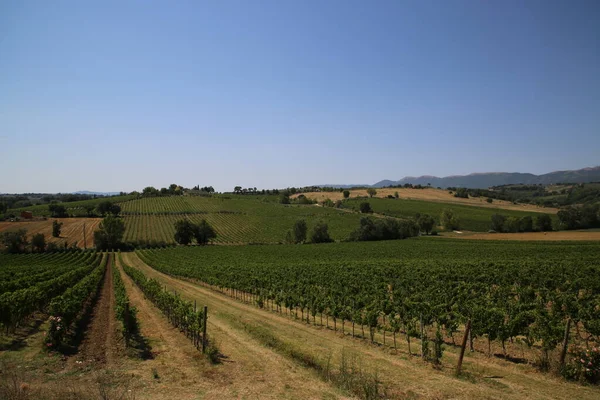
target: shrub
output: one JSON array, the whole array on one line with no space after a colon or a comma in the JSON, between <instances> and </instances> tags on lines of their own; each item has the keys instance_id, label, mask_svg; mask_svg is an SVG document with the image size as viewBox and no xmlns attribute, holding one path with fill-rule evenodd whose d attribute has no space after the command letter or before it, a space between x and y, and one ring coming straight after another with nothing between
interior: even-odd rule
<instances>
[{"instance_id":1,"label":"shrub","mask_svg":"<svg viewBox=\"0 0 600 400\"><path fill-rule=\"evenodd\" d=\"M359 207L360 207L360 212L363 213L372 213L373 211L371 207L369 202L362 202Z\"/></svg>"},{"instance_id":2,"label":"shrub","mask_svg":"<svg viewBox=\"0 0 600 400\"><path fill-rule=\"evenodd\" d=\"M328 225L323 222L318 222L313 229L310 239L311 243L323 243L334 242L329 235L328 230Z\"/></svg>"}]
</instances>

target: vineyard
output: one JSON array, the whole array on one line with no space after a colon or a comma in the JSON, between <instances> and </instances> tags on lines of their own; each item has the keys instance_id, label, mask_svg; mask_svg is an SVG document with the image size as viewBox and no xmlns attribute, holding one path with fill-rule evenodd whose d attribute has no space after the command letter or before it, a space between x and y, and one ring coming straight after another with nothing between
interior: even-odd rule
<instances>
[{"instance_id":1,"label":"vineyard","mask_svg":"<svg viewBox=\"0 0 600 400\"><path fill-rule=\"evenodd\" d=\"M187 218L196 223L203 219L207 220L217 231L217 244L278 243L283 242L287 232L298 219L306 219L309 227L320 220L326 221L329 227L330 236L338 240L347 239L349 235L358 225L360 216L334 209L310 206L282 205L264 199L217 196L205 197L171 196L138 199L121 204L125 222L127 226L125 240L142 242L149 241L163 241L167 243L174 243L174 224L178 219Z\"/></svg>"},{"instance_id":2,"label":"vineyard","mask_svg":"<svg viewBox=\"0 0 600 400\"><path fill-rule=\"evenodd\" d=\"M99 197L94 199L71 202L58 203L64 206L68 214L73 217L87 217L87 212L86 207L95 208L100 203L107 200L114 203L120 203L130 201L136 197L133 195L122 195L124 196ZM10 213L18 216L22 211L31 211L35 217L39 217L40 216L49 217L50 215L48 204L41 204L22 208L11 209Z\"/></svg>"},{"instance_id":3,"label":"vineyard","mask_svg":"<svg viewBox=\"0 0 600 400\"><path fill-rule=\"evenodd\" d=\"M508 217L512 216L517 217L521 217L530 216L535 219L541 213L488 208L457 204L447 204L429 201L404 199L384 199L378 198L366 199L350 199L342 203L341 207L358 211L360 203L368 201L375 213L395 217L405 218L414 217L418 214L428 214L434 217L438 225L441 213L446 209L451 209L458 215L460 228L462 230L483 232L487 232L490 228L492 215L499 213ZM553 226L558 226L558 220L555 214L549 214L553 222Z\"/></svg>"},{"instance_id":4,"label":"vineyard","mask_svg":"<svg viewBox=\"0 0 600 400\"><path fill-rule=\"evenodd\" d=\"M339 243L329 245L194 248L138 251L139 256L148 264L167 274L197 279L242 300L251 300L261 307L292 313L308 323L323 324L323 318L334 321L334 329L344 330L346 324L352 325L352 335L367 328L371 342L376 332L387 332L395 338L398 333L406 335L410 346L410 337L420 337L422 345L432 340L432 351L427 346L422 352L437 352L445 339L454 341L454 336L468 320L472 322L471 339L487 342L489 354L493 344L505 353L507 344L518 340L532 350L535 358L530 360L546 369L559 350L567 324L574 323L571 343L584 344L597 343L600 332L600 243L518 243L472 242L457 240L412 239L377 243Z\"/></svg>"}]
</instances>

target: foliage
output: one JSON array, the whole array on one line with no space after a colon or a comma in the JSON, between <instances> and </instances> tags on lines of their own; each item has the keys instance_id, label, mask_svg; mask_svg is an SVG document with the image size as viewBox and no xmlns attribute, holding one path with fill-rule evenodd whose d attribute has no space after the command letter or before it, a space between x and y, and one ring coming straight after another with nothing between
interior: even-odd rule
<instances>
[{"instance_id":1,"label":"foliage","mask_svg":"<svg viewBox=\"0 0 600 400\"><path fill-rule=\"evenodd\" d=\"M285 192L282 192L279 197L279 203L282 204L290 204L290 198L289 193Z\"/></svg>"},{"instance_id":2,"label":"foliage","mask_svg":"<svg viewBox=\"0 0 600 400\"><path fill-rule=\"evenodd\" d=\"M543 232L548 231L552 231L552 220L549 215L545 214L541 214L536 217L535 222L536 229Z\"/></svg>"},{"instance_id":3,"label":"foliage","mask_svg":"<svg viewBox=\"0 0 600 400\"><path fill-rule=\"evenodd\" d=\"M418 217L417 222L419 229L427 234L429 234L433 228L435 224L435 221L433 217L427 214L423 214Z\"/></svg>"},{"instance_id":4,"label":"foliage","mask_svg":"<svg viewBox=\"0 0 600 400\"><path fill-rule=\"evenodd\" d=\"M43 233L37 233L32 236L31 245L32 243L32 249L35 251L40 252L44 252L46 249L46 242L45 237Z\"/></svg>"},{"instance_id":5,"label":"foliage","mask_svg":"<svg viewBox=\"0 0 600 400\"><path fill-rule=\"evenodd\" d=\"M363 213L372 213L373 211L369 202L362 202L360 205L360 212Z\"/></svg>"},{"instance_id":6,"label":"foliage","mask_svg":"<svg viewBox=\"0 0 600 400\"><path fill-rule=\"evenodd\" d=\"M60 204L53 203L48 205L48 210L50 214L51 217L56 218L61 218L68 217L68 215L65 206L64 206Z\"/></svg>"},{"instance_id":7,"label":"foliage","mask_svg":"<svg viewBox=\"0 0 600 400\"><path fill-rule=\"evenodd\" d=\"M441 225L447 230L454 230L459 229L459 219L457 215L455 214L453 210L449 209L444 209L442 212L440 219L441 221Z\"/></svg>"},{"instance_id":8,"label":"foliage","mask_svg":"<svg viewBox=\"0 0 600 400\"><path fill-rule=\"evenodd\" d=\"M388 320L398 318L406 331L413 335L419 320L423 321L427 331L434 332L439 328L451 331L468 319L472 320L473 336L504 342L519 337L530 343L535 343L542 355L554 348L562 340L565 322L569 318L580 321L580 331L596 335L600 332L597 305L600 301L600 243L505 242L415 238L404 241L364 243L336 243L326 246L215 246L201 250L190 248L137 251L143 260L161 272L201 280L215 287L229 288L253 295L260 303L271 302L279 307L297 308L306 315L322 314L383 330L382 315ZM431 339L430 356L436 359L442 352L438 336Z\"/></svg>"},{"instance_id":9,"label":"foliage","mask_svg":"<svg viewBox=\"0 0 600 400\"><path fill-rule=\"evenodd\" d=\"M350 192L349 190L345 190L344 189L343 194L344 199L348 199L350 196Z\"/></svg>"},{"instance_id":10,"label":"foliage","mask_svg":"<svg viewBox=\"0 0 600 400\"><path fill-rule=\"evenodd\" d=\"M580 381L586 381L592 383L597 383L600 379L600 347L595 347L589 348L578 346L571 346L569 349L570 362L566 365L563 371L563 375L568 379Z\"/></svg>"},{"instance_id":11,"label":"foliage","mask_svg":"<svg viewBox=\"0 0 600 400\"><path fill-rule=\"evenodd\" d=\"M320 220L313 228L310 237L310 243L326 243L333 242L329 234L328 229L328 225Z\"/></svg>"},{"instance_id":12,"label":"foliage","mask_svg":"<svg viewBox=\"0 0 600 400\"><path fill-rule=\"evenodd\" d=\"M163 286L157 281L153 279L148 279L142 272L121 262L123 269L128 276L130 276L137 286L141 289L145 296L161 310L169 320L173 326L184 332L197 348L200 346L201 334L204 323L204 314L202 310L195 310L195 306L190 302L183 300L179 295L173 294L163 289Z\"/></svg>"},{"instance_id":13,"label":"foliage","mask_svg":"<svg viewBox=\"0 0 600 400\"><path fill-rule=\"evenodd\" d=\"M3 232L0 238L0 243L4 246L7 253L19 253L24 252L26 247L28 243L27 238L27 230L23 229L18 230L14 231Z\"/></svg>"},{"instance_id":14,"label":"foliage","mask_svg":"<svg viewBox=\"0 0 600 400\"><path fill-rule=\"evenodd\" d=\"M575 229L600 228L600 203L598 204L587 204L579 207L573 206L561 209L557 214L561 228L569 230Z\"/></svg>"},{"instance_id":15,"label":"foliage","mask_svg":"<svg viewBox=\"0 0 600 400\"><path fill-rule=\"evenodd\" d=\"M131 341L139 332L139 324L137 318L137 309L133 306L130 305L127 293L119 271L114 262L114 253L111 257L112 265L112 272L115 300L115 314L117 319L121 321L122 333L125 340L126 346L130 346ZM118 255L121 260L121 255L119 251Z\"/></svg>"},{"instance_id":16,"label":"foliage","mask_svg":"<svg viewBox=\"0 0 600 400\"><path fill-rule=\"evenodd\" d=\"M177 243L183 245L188 245L192 242L194 235L195 230L195 226L192 222L187 219L183 219L175 222L175 233L174 238Z\"/></svg>"},{"instance_id":17,"label":"foliage","mask_svg":"<svg viewBox=\"0 0 600 400\"><path fill-rule=\"evenodd\" d=\"M125 224L121 218L110 215L105 217L99 225L99 229L94 232L94 244L98 250L111 250L120 248L122 245L122 241L125 230Z\"/></svg>"},{"instance_id":18,"label":"foliage","mask_svg":"<svg viewBox=\"0 0 600 400\"><path fill-rule=\"evenodd\" d=\"M498 214L494 214L491 218L491 229L497 232L503 232L506 221L506 217L504 215Z\"/></svg>"},{"instance_id":19,"label":"foliage","mask_svg":"<svg viewBox=\"0 0 600 400\"><path fill-rule=\"evenodd\" d=\"M214 239L217 235L215 231L212 227L207 221L203 219L197 224L193 226L193 235L199 245L204 245L208 244L210 240Z\"/></svg>"},{"instance_id":20,"label":"foliage","mask_svg":"<svg viewBox=\"0 0 600 400\"><path fill-rule=\"evenodd\" d=\"M121 208L119 205L115 204L110 201L102 201L97 205L96 209L101 216L104 216L108 214L112 214L116 216L121 212Z\"/></svg>"},{"instance_id":21,"label":"foliage","mask_svg":"<svg viewBox=\"0 0 600 400\"><path fill-rule=\"evenodd\" d=\"M350 240L355 241L372 241L385 240L404 239L410 237L417 236L419 231L417 224L413 220L401 221L395 219L387 218L371 219L373 218L363 217L360 221L360 227L350 235Z\"/></svg>"},{"instance_id":22,"label":"foliage","mask_svg":"<svg viewBox=\"0 0 600 400\"><path fill-rule=\"evenodd\" d=\"M373 197L377 194L377 190L374 188L369 188L367 189L367 193L371 199Z\"/></svg>"},{"instance_id":23,"label":"foliage","mask_svg":"<svg viewBox=\"0 0 600 400\"><path fill-rule=\"evenodd\" d=\"M63 223L56 220L54 220L52 224L52 236L57 238L60 237L61 231L61 230Z\"/></svg>"},{"instance_id":24,"label":"foliage","mask_svg":"<svg viewBox=\"0 0 600 400\"><path fill-rule=\"evenodd\" d=\"M306 241L307 233L307 225L305 220L297 220L293 227L293 239L294 243L302 243Z\"/></svg>"}]
</instances>

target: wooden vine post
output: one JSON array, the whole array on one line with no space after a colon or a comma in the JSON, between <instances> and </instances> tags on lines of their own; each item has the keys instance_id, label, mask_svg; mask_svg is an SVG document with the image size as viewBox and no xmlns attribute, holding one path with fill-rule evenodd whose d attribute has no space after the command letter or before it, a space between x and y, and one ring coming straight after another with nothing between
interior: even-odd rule
<instances>
[{"instance_id":1,"label":"wooden vine post","mask_svg":"<svg viewBox=\"0 0 600 400\"><path fill-rule=\"evenodd\" d=\"M462 365L468 338L469 338L471 326L471 320L469 319L466 324L465 328L465 332L463 338L459 357L456 370L456 375L460 375L462 369Z\"/></svg>"},{"instance_id":2,"label":"wooden vine post","mask_svg":"<svg viewBox=\"0 0 600 400\"><path fill-rule=\"evenodd\" d=\"M570 329L571 323L571 318L568 318L567 321L565 329L564 336L563 345L560 357L560 365L561 369L564 367L565 359L567 351L568 346Z\"/></svg>"},{"instance_id":3,"label":"wooden vine post","mask_svg":"<svg viewBox=\"0 0 600 400\"><path fill-rule=\"evenodd\" d=\"M207 327L207 314L208 310L207 306L204 306L203 323L202 345L202 353L206 353L205 352L207 344L207 339L206 335Z\"/></svg>"}]
</instances>

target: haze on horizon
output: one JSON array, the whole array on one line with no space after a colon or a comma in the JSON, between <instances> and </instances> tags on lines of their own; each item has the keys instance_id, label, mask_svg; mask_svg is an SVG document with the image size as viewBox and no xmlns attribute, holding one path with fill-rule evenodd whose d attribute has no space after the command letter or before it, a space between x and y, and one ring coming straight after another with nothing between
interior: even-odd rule
<instances>
[{"instance_id":1,"label":"haze on horizon","mask_svg":"<svg viewBox=\"0 0 600 400\"><path fill-rule=\"evenodd\" d=\"M410 1L244 2L118 2L0 2L0 192L129 191L178 183L185 186L212 185L219 191L231 190L237 185L264 188L326 184L374 183L380 180L425 175L445 176L484 172L526 172L538 174L598 165L600 144L600 1L424 2Z\"/></svg>"}]
</instances>

